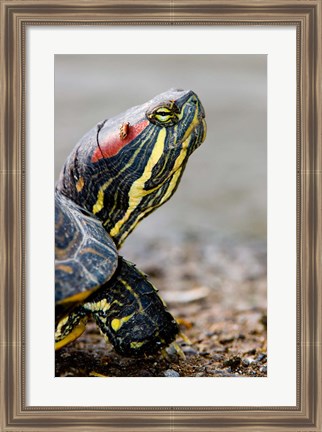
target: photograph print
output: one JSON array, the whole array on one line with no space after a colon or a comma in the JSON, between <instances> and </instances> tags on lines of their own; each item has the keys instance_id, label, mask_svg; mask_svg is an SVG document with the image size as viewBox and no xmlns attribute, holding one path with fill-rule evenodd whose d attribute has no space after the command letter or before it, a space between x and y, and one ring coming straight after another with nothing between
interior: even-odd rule
<instances>
[{"instance_id":1,"label":"photograph print","mask_svg":"<svg viewBox=\"0 0 322 432\"><path fill-rule=\"evenodd\" d=\"M269 365L267 354L267 56L261 55L55 55L55 377L266 377Z\"/></svg>"}]
</instances>

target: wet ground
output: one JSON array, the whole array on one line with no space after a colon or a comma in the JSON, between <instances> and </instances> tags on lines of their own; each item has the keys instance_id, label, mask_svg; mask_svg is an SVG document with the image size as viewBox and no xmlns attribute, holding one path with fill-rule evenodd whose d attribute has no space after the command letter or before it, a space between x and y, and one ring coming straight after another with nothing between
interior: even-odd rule
<instances>
[{"instance_id":1,"label":"wet ground","mask_svg":"<svg viewBox=\"0 0 322 432\"><path fill-rule=\"evenodd\" d=\"M100 334L94 322L89 322L86 332L76 341L56 353L56 376L67 377L75 376L138 377L241 377L261 377L267 375L266 280L266 245L259 241L222 241L200 236L182 238L150 240L147 244L133 244L126 248L126 258L136 262L139 268L149 275L149 279L158 288L170 311L180 324L181 330L190 341L178 338L177 342L185 355L181 357L173 346L168 347L166 354L137 359L124 358L115 353L112 347L108 345Z\"/></svg>"}]
</instances>

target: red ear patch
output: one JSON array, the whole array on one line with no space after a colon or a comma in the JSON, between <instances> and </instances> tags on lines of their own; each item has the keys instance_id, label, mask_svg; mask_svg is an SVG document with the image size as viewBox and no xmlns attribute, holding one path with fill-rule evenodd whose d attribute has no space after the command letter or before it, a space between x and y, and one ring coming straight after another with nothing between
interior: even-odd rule
<instances>
[{"instance_id":1,"label":"red ear patch","mask_svg":"<svg viewBox=\"0 0 322 432\"><path fill-rule=\"evenodd\" d=\"M134 139L148 126L149 122L147 119L141 122L134 125L129 125L127 128L127 134L125 138L120 138L120 130L116 130L109 135L104 142L100 143L100 146L96 148L92 156L91 162L96 162L104 158L108 158L113 156L117 154L124 146L128 144ZM120 129L122 126L120 124Z\"/></svg>"}]
</instances>

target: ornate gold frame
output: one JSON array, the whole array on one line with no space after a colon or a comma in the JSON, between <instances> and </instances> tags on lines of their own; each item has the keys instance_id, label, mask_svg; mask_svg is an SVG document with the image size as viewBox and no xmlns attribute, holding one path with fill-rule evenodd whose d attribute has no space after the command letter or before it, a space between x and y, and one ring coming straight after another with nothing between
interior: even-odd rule
<instances>
[{"instance_id":1,"label":"ornate gold frame","mask_svg":"<svg viewBox=\"0 0 322 432\"><path fill-rule=\"evenodd\" d=\"M88 0L1 0L1 70L0 183L1 198L0 215L1 300L0 305L0 351L1 431L41 431L49 428L53 431L79 430L132 431L236 431L240 430L259 431L321 431L322 396L322 274L321 270L322 196L322 111L321 107L322 67L322 0L201 0L197 2L190 0L149 1L145 0L97 0L92 2ZM67 407L27 407L25 401L26 384L25 367L25 247L24 240L25 220L24 216L25 200L25 136L25 36L26 26L39 25L105 24L166 25L295 25L297 29L297 284L297 401L296 407L165 407L106 407L71 408Z\"/></svg>"}]
</instances>

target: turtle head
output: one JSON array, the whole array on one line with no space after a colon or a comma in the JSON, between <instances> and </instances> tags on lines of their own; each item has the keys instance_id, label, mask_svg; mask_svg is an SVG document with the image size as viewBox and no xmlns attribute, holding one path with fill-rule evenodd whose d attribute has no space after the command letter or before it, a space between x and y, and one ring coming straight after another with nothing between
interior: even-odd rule
<instances>
[{"instance_id":1,"label":"turtle head","mask_svg":"<svg viewBox=\"0 0 322 432\"><path fill-rule=\"evenodd\" d=\"M169 199L175 192L189 157L194 150L204 141L206 133L205 111L197 95L193 91L170 90L157 96L148 102L132 108L117 116L99 124L80 141L67 161L57 187L64 193L100 218L118 247L141 220ZM69 174L72 168L74 178Z\"/></svg>"},{"instance_id":2,"label":"turtle head","mask_svg":"<svg viewBox=\"0 0 322 432\"><path fill-rule=\"evenodd\" d=\"M156 97L149 102L149 107L145 113L147 118L151 124L155 125L165 137L164 142L164 159L169 159L170 165L177 160L177 155L182 149L187 150L187 157L202 143L205 138L206 133L205 112L203 107L197 95L193 91L171 90ZM171 168L169 165L170 172Z\"/></svg>"}]
</instances>

